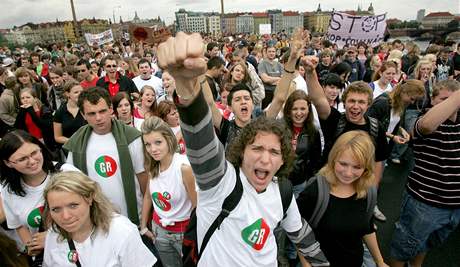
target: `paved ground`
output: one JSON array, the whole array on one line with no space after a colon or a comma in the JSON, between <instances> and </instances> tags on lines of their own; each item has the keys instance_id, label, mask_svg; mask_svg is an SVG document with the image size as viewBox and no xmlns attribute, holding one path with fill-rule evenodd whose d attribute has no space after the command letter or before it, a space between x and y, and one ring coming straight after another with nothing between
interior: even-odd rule
<instances>
[{"instance_id":1,"label":"paved ground","mask_svg":"<svg viewBox=\"0 0 460 267\"><path fill-rule=\"evenodd\" d=\"M381 188L378 199L379 207L387 217L387 221L384 223L378 223L377 236L379 240L380 247L385 258L388 259L389 253L389 247L394 229L394 222L398 220L399 213L402 194L408 173L407 168L407 164L402 163L400 165L390 164L386 170L385 169L384 177L381 183ZM443 246L428 253L423 267L460 267L460 227L458 227Z\"/></svg>"}]
</instances>

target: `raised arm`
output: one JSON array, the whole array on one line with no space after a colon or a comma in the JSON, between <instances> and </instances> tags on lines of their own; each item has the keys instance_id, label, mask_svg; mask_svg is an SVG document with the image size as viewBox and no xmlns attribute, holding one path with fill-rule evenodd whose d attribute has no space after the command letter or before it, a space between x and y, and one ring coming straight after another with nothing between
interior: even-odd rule
<instances>
[{"instance_id":1,"label":"raised arm","mask_svg":"<svg viewBox=\"0 0 460 267\"><path fill-rule=\"evenodd\" d=\"M453 93L445 100L431 108L418 122L416 126L418 131L422 134L426 135L431 133L435 131L440 125L460 109L460 90L458 90Z\"/></svg>"},{"instance_id":2,"label":"raised arm","mask_svg":"<svg viewBox=\"0 0 460 267\"><path fill-rule=\"evenodd\" d=\"M272 118L276 117L291 92L290 91L291 85L290 87L291 82L295 77L295 66L297 61L300 57L304 50L305 42L303 36L303 32L301 29L297 29L293 36L293 39L290 50L290 55L288 61L284 65L284 71L282 75L280 80L276 86L272 102L266 112L266 116Z\"/></svg>"},{"instance_id":3,"label":"raised arm","mask_svg":"<svg viewBox=\"0 0 460 267\"><path fill-rule=\"evenodd\" d=\"M226 165L223 146L216 137L212 121L212 116L201 89L201 84L197 78L205 73L207 67L204 58L204 46L203 41L200 35L196 33L189 35L179 31L175 38L171 37L165 42L161 44L158 49L158 62L160 67L167 70L174 78L176 82L176 91L177 97L175 100L181 120L181 128L186 146L187 155L192 167L198 186L203 190L210 189L219 183L225 173Z\"/></svg>"},{"instance_id":4,"label":"raised arm","mask_svg":"<svg viewBox=\"0 0 460 267\"><path fill-rule=\"evenodd\" d=\"M318 80L316 72L316 66L318 63L318 58L314 56L306 56L302 58L302 63L305 69L306 80L308 89L309 95L318 113L319 118L324 120L328 118L331 112L331 108L324 93L323 89Z\"/></svg>"}]
</instances>

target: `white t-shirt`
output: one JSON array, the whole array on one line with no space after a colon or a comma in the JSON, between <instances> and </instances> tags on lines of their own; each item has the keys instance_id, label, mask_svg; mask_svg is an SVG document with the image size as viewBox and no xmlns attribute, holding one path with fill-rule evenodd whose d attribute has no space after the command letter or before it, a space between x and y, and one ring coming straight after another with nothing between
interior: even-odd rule
<instances>
[{"instance_id":1,"label":"white t-shirt","mask_svg":"<svg viewBox=\"0 0 460 267\"><path fill-rule=\"evenodd\" d=\"M33 234L39 231L39 227L42 220L41 214L43 213L44 207L43 191L49 181L50 175L48 175L42 183L35 187L30 186L21 181L22 186L26 194L22 197L10 192L6 186L1 186L1 193L5 215L7 222L8 228L12 229L16 229L22 226L27 226L30 232ZM60 171L80 171L72 165L68 164L62 164ZM19 247L22 247L22 244L18 244Z\"/></svg>"},{"instance_id":2,"label":"white t-shirt","mask_svg":"<svg viewBox=\"0 0 460 267\"><path fill-rule=\"evenodd\" d=\"M161 79L157 77L152 75L149 80L143 80L140 76L140 75L133 78L133 82L134 82L136 86L139 91L141 90L143 86L147 85L151 86L155 89L156 95L157 98L163 95L164 93L164 91Z\"/></svg>"},{"instance_id":3,"label":"white t-shirt","mask_svg":"<svg viewBox=\"0 0 460 267\"><path fill-rule=\"evenodd\" d=\"M375 99L380 95L385 92L390 92L394 89L393 88L390 82L386 88L380 88L379 84L378 86L378 81L375 81L373 82L374 86L373 95L373 99Z\"/></svg>"},{"instance_id":4,"label":"white t-shirt","mask_svg":"<svg viewBox=\"0 0 460 267\"><path fill-rule=\"evenodd\" d=\"M306 82L304 78L299 74L297 74L297 77L293 79L296 85L296 90L301 90L305 92L308 96L308 91Z\"/></svg>"},{"instance_id":5,"label":"white t-shirt","mask_svg":"<svg viewBox=\"0 0 460 267\"><path fill-rule=\"evenodd\" d=\"M254 188L250 185L242 171L240 169L240 175L243 188L242 198L236 207L212 236L197 266L271 266L277 266L277 245L273 232L283 215L282 203L278 183L271 182L263 193L257 193ZM223 201L233 189L236 182L236 175L233 166L228 162L227 172L217 186L205 191L198 189L197 224L198 247L200 247L206 231L220 212ZM294 197L293 197L285 218L281 223L281 227L288 232L294 232L300 230L302 226L301 219Z\"/></svg>"},{"instance_id":6,"label":"white t-shirt","mask_svg":"<svg viewBox=\"0 0 460 267\"><path fill-rule=\"evenodd\" d=\"M175 153L173 159L169 168L162 172L156 177L149 180L149 187L155 212L159 215L160 221L164 227L169 225L173 225L174 222L184 221L190 218L190 214L192 209L192 205L183 182L182 172L181 169L182 165L186 165L191 166L186 156Z\"/></svg>"},{"instance_id":7,"label":"white t-shirt","mask_svg":"<svg viewBox=\"0 0 460 267\"><path fill-rule=\"evenodd\" d=\"M390 118L390 122L387 130L385 131L392 133L394 130L396 126L400 121L400 115L393 112L395 111L391 110Z\"/></svg>"},{"instance_id":8,"label":"white t-shirt","mask_svg":"<svg viewBox=\"0 0 460 267\"><path fill-rule=\"evenodd\" d=\"M129 267L133 266L146 267L150 267L154 265L157 260L154 256L143 243L140 237L137 227L129 221L126 217L115 214L111 221L109 232L106 234L100 231L89 237L85 241L81 243L74 241L75 246L81 266L88 267L107 267L124 266ZM59 235L50 228L46 237L43 266L50 267L55 266L66 267L64 266L75 267L75 263L69 259L70 249L66 240L61 241L58 239Z\"/></svg>"},{"instance_id":9,"label":"white t-shirt","mask_svg":"<svg viewBox=\"0 0 460 267\"><path fill-rule=\"evenodd\" d=\"M104 135L99 135L93 132L90 137L87 145L86 154L86 158L87 174L90 178L99 183L103 192L120 212L123 216L128 216L127 207L124 193L119 156L116 141L111 132ZM144 172L143 144L140 136L129 144L128 147L135 175L136 174ZM138 212L140 217L142 206L142 196L137 176L133 175L135 183ZM66 161L73 164L73 154L70 152Z\"/></svg>"}]
</instances>

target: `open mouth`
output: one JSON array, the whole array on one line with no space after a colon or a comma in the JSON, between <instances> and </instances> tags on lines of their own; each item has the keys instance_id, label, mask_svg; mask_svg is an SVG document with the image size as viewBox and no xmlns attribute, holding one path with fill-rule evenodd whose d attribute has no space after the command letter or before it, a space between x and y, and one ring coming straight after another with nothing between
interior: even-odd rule
<instances>
[{"instance_id":1,"label":"open mouth","mask_svg":"<svg viewBox=\"0 0 460 267\"><path fill-rule=\"evenodd\" d=\"M255 169L254 172L257 179L260 180L265 181L269 174L269 172L265 170L257 169Z\"/></svg>"},{"instance_id":2,"label":"open mouth","mask_svg":"<svg viewBox=\"0 0 460 267\"><path fill-rule=\"evenodd\" d=\"M248 107L244 106L242 107L241 108L241 114L246 115L249 113Z\"/></svg>"}]
</instances>

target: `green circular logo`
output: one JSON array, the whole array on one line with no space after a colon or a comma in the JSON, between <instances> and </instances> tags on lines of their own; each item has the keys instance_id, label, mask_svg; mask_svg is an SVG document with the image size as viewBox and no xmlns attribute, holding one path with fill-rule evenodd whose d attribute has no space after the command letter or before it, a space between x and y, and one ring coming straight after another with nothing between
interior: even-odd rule
<instances>
[{"instance_id":1,"label":"green circular logo","mask_svg":"<svg viewBox=\"0 0 460 267\"><path fill-rule=\"evenodd\" d=\"M29 214L27 218L27 222L29 226L35 228L39 228L41 224L42 220L42 216L44 208L44 206L40 206L32 210Z\"/></svg>"},{"instance_id":2,"label":"green circular logo","mask_svg":"<svg viewBox=\"0 0 460 267\"><path fill-rule=\"evenodd\" d=\"M94 167L96 172L102 177L108 178L115 174L117 170L117 163L112 157L104 155L106 156L100 156L95 162L95 163Z\"/></svg>"},{"instance_id":3,"label":"green circular logo","mask_svg":"<svg viewBox=\"0 0 460 267\"><path fill-rule=\"evenodd\" d=\"M78 260L78 253L74 250L70 250L68 253L67 257L69 262L74 263L76 263Z\"/></svg>"}]
</instances>

